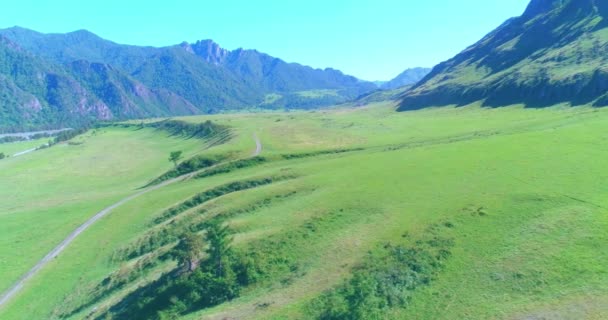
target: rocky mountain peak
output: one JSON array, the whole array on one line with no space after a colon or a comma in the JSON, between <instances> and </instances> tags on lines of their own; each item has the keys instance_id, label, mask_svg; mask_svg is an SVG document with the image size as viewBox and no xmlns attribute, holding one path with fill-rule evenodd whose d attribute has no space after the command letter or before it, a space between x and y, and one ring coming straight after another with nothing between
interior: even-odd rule
<instances>
[{"instance_id":1,"label":"rocky mountain peak","mask_svg":"<svg viewBox=\"0 0 608 320\"><path fill-rule=\"evenodd\" d=\"M220 45L216 43L212 40L201 40L189 46L192 52L206 60L207 62L218 65L223 63L230 52L229 50L223 49Z\"/></svg>"},{"instance_id":2,"label":"rocky mountain peak","mask_svg":"<svg viewBox=\"0 0 608 320\"><path fill-rule=\"evenodd\" d=\"M195 53L192 47L188 42L184 41L179 46L186 51L192 54L196 54Z\"/></svg>"}]
</instances>

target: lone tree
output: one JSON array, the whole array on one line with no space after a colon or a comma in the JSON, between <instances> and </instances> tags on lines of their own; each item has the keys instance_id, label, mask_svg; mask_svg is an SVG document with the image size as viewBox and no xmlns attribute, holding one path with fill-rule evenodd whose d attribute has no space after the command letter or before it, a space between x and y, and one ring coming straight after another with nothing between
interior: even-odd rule
<instances>
[{"instance_id":1,"label":"lone tree","mask_svg":"<svg viewBox=\"0 0 608 320\"><path fill-rule=\"evenodd\" d=\"M181 160L182 158L182 151L175 151L170 153L169 161L173 162L175 167L177 167L177 162Z\"/></svg>"},{"instance_id":2,"label":"lone tree","mask_svg":"<svg viewBox=\"0 0 608 320\"><path fill-rule=\"evenodd\" d=\"M206 251L208 255L208 261L211 268L217 277L223 277L225 274L225 267L224 261L231 252L231 245L232 239L230 236L229 227L221 225L221 222L217 221L212 221L207 224L207 230L205 240L209 245Z\"/></svg>"},{"instance_id":3,"label":"lone tree","mask_svg":"<svg viewBox=\"0 0 608 320\"><path fill-rule=\"evenodd\" d=\"M175 246L170 255L175 259L182 268L183 272L191 272L195 271L198 266L200 262L200 258L204 248L203 238L194 233L190 232L184 235L180 240L177 246Z\"/></svg>"},{"instance_id":4,"label":"lone tree","mask_svg":"<svg viewBox=\"0 0 608 320\"><path fill-rule=\"evenodd\" d=\"M0 160L6 158L6 155L4 153L0 153Z\"/></svg>"}]
</instances>

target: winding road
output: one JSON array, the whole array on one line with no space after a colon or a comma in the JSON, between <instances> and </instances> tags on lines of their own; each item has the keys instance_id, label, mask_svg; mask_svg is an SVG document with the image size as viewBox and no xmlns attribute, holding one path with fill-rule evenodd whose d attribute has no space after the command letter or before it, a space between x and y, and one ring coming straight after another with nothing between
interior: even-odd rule
<instances>
[{"instance_id":1,"label":"winding road","mask_svg":"<svg viewBox=\"0 0 608 320\"><path fill-rule=\"evenodd\" d=\"M0 308L4 305L22 289L27 281L37 274L41 269L67 248L69 244L75 240L78 236L89 228L96 222L113 211L114 209L142 195L182 180L189 179L200 171L196 171L187 175L178 177L150 187L129 196L98 212L66 237L63 241L38 262L11 287L0 296ZM262 151L262 143L255 132L253 136L256 147L251 157L257 157Z\"/></svg>"}]
</instances>

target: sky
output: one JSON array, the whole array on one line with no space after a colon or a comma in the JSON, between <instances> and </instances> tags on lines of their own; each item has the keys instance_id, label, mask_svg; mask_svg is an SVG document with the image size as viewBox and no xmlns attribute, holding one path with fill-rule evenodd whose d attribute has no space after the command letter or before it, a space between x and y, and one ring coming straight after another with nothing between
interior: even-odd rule
<instances>
[{"instance_id":1,"label":"sky","mask_svg":"<svg viewBox=\"0 0 608 320\"><path fill-rule=\"evenodd\" d=\"M206 39L212 39L226 49L255 49L290 62L296 62L318 68L331 67L365 80L390 80L408 67L431 67L453 56L480 39L507 19L522 14L530 0L272 0L175 0L171 1L147 0L16 0L4 5L0 11L0 28L19 26L46 33L61 33L85 29L114 42L137 45L164 46Z\"/></svg>"}]
</instances>

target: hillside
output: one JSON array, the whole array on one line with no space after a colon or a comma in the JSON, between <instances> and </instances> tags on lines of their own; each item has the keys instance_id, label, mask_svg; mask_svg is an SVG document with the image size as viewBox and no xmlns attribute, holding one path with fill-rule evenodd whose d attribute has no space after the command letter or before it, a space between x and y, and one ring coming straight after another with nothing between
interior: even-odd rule
<instances>
[{"instance_id":1,"label":"hillside","mask_svg":"<svg viewBox=\"0 0 608 320\"><path fill-rule=\"evenodd\" d=\"M436 66L429 75L404 95L399 111L442 105L465 105L481 100L485 106L494 107L521 103L531 107L543 107L561 103L575 105L592 104L596 106L603 106L608 104L608 22L608 2L599 0L533 0L522 16L508 20L481 40L453 58Z\"/></svg>"},{"instance_id":2,"label":"hillside","mask_svg":"<svg viewBox=\"0 0 608 320\"><path fill-rule=\"evenodd\" d=\"M394 103L383 102L356 109L335 109L313 112L214 115L179 118L196 130L211 123L230 128L230 139L217 142L197 139L182 121L160 123L180 125L166 133L161 125L121 124L91 130L68 143L0 161L0 220L0 295L80 225L105 208L118 204L78 237L28 281L4 306L0 301L0 319L183 319L300 319L325 320L412 319L452 320L461 319L607 319L608 311L607 251L608 205L607 172L602 159L608 156L608 141L605 137L608 109L578 108L432 108L404 113L394 113ZM157 184L155 189L141 188L159 177L170 178L185 174L168 185ZM176 167L167 159L170 151L183 150L184 160ZM24 142L12 147L30 148Z\"/></svg>"},{"instance_id":3,"label":"hillside","mask_svg":"<svg viewBox=\"0 0 608 320\"><path fill-rule=\"evenodd\" d=\"M395 89L402 87L416 84L432 71L430 68L411 68L407 69L393 79L381 85L381 88L390 90Z\"/></svg>"},{"instance_id":4,"label":"hillside","mask_svg":"<svg viewBox=\"0 0 608 320\"><path fill-rule=\"evenodd\" d=\"M83 60L78 60L69 64L68 69L80 83L107 105L111 112L112 118L117 119L137 118L161 116L169 116L177 114L194 114L199 111L195 106L180 96L166 89L150 89L139 81L110 65L99 63L93 63Z\"/></svg>"},{"instance_id":5,"label":"hillside","mask_svg":"<svg viewBox=\"0 0 608 320\"><path fill-rule=\"evenodd\" d=\"M79 122L83 116L95 119L126 119L147 116L162 116L212 113L258 107L267 108L314 108L345 102L377 88L374 84L362 81L332 69L320 70L285 61L254 50L225 50L211 40L199 41L191 45L187 43L160 48L123 45L103 39L88 31L81 30L65 34L45 34L22 28L16 27L0 30L0 35L20 48L27 58L47 65L71 78L75 78L82 92L106 108L103 115L99 112L61 113L47 113L24 118L37 120L26 121L17 114L15 107L3 106L4 112L13 122L1 121L0 130L14 130L15 126L42 125L54 126ZM32 94L25 88L12 85L11 90L6 89L7 100L23 99L23 94ZM55 110L66 110L78 108L76 104L58 105L51 101L44 101ZM9 68L13 62L5 59L0 62Z\"/></svg>"},{"instance_id":6,"label":"hillside","mask_svg":"<svg viewBox=\"0 0 608 320\"><path fill-rule=\"evenodd\" d=\"M2 97L0 105L0 128L6 130L24 130L32 127L43 128L50 126L62 126L73 125L77 122L81 124L94 119L111 119L111 111L106 104L85 88L66 71L61 67L35 57L4 37L0 36L0 97Z\"/></svg>"}]
</instances>

